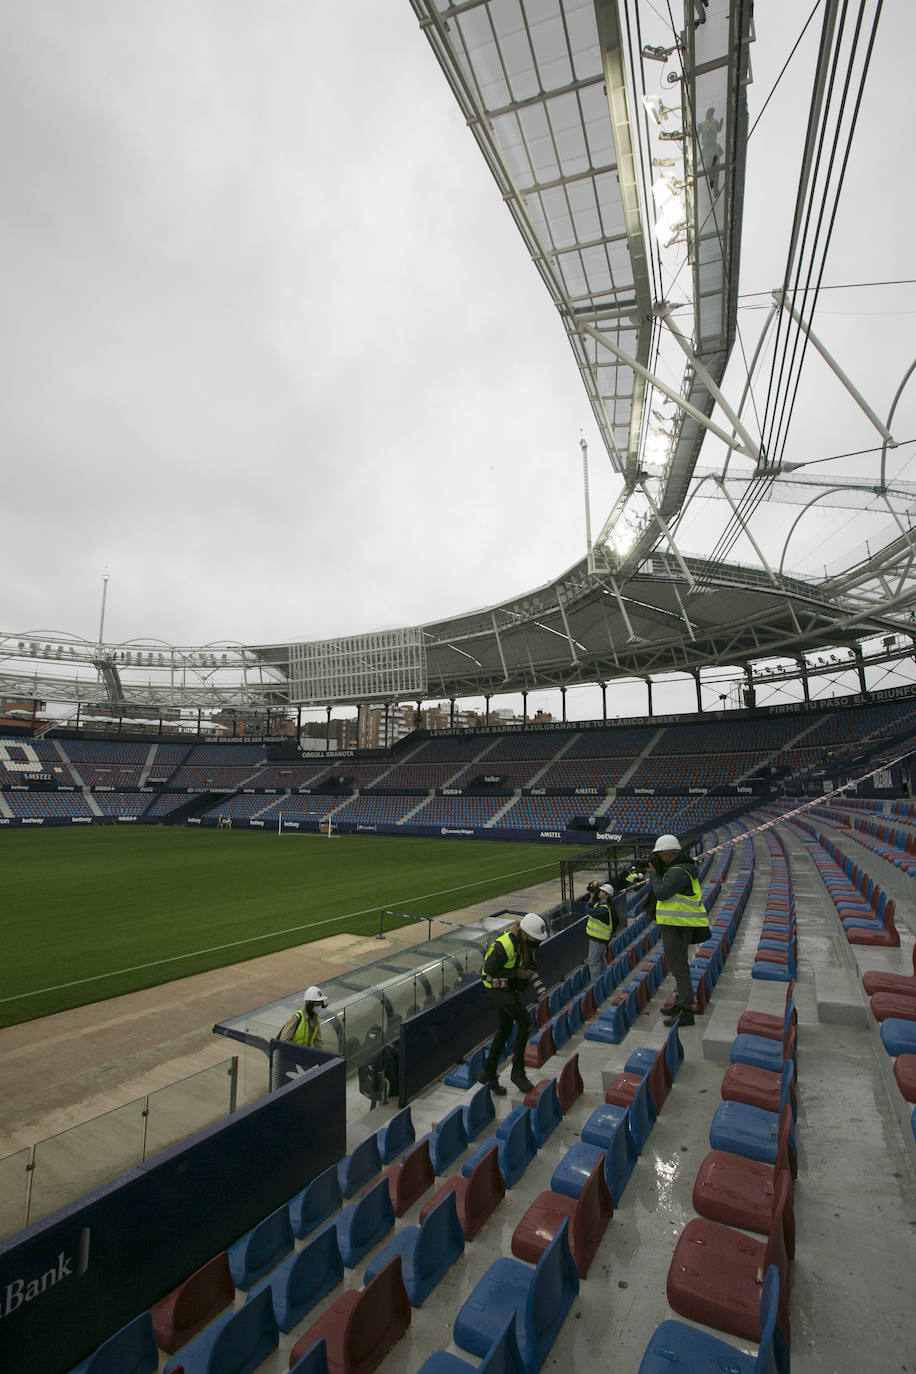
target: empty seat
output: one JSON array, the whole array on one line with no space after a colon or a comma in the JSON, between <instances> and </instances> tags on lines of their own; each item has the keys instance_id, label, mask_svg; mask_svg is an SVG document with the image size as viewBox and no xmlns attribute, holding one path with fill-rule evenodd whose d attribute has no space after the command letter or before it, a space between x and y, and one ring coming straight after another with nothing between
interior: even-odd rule
<instances>
[{"instance_id":1,"label":"empty seat","mask_svg":"<svg viewBox=\"0 0 916 1374\"><path fill-rule=\"evenodd\" d=\"M733 1041L730 1052L730 1063L735 1064L744 1064L778 1073L781 1073L785 1060L795 1055L796 1037L795 1025L789 1025L782 1042L752 1035L737 1035Z\"/></svg>"},{"instance_id":2,"label":"empty seat","mask_svg":"<svg viewBox=\"0 0 916 1374\"><path fill-rule=\"evenodd\" d=\"M279 1262L295 1247L288 1206L284 1204L266 1217L228 1249L229 1267L236 1287L245 1291Z\"/></svg>"},{"instance_id":3,"label":"empty seat","mask_svg":"<svg viewBox=\"0 0 916 1374\"><path fill-rule=\"evenodd\" d=\"M464 1250L465 1238L458 1216L455 1191L446 1191L434 1206L427 1210L420 1225L403 1227L369 1264L365 1272L365 1282L369 1282L394 1255L400 1255L403 1282L412 1306L420 1307L432 1290Z\"/></svg>"},{"instance_id":4,"label":"empty seat","mask_svg":"<svg viewBox=\"0 0 916 1374\"><path fill-rule=\"evenodd\" d=\"M883 1044L888 1053L894 1057L907 1053L916 1053L916 1022L907 1019L897 1018L887 1018L880 1023L880 1036Z\"/></svg>"},{"instance_id":5,"label":"empty seat","mask_svg":"<svg viewBox=\"0 0 916 1374\"><path fill-rule=\"evenodd\" d=\"M465 1123L463 1106L459 1105L450 1111L423 1139L428 1143L430 1156L435 1174L440 1175L468 1148L468 1138Z\"/></svg>"},{"instance_id":6,"label":"empty seat","mask_svg":"<svg viewBox=\"0 0 916 1374\"><path fill-rule=\"evenodd\" d=\"M889 1018L916 1021L916 993L909 993L882 991L872 995L870 999L870 1007L872 1014L877 1021L883 1021Z\"/></svg>"},{"instance_id":7,"label":"empty seat","mask_svg":"<svg viewBox=\"0 0 916 1374\"><path fill-rule=\"evenodd\" d=\"M778 1154L780 1132L784 1113L791 1120L791 1108L787 1105L779 1115L739 1103L726 1101L717 1108L710 1125L709 1138L711 1148L738 1154L770 1164L774 1163ZM797 1171L795 1144L790 1124L788 1148L788 1163L791 1174L795 1178Z\"/></svg>"},{"instance_id":8,"label":"empty seat","mask_svg":"<svg viewBox=\"0 0 916 1374\"><path fill-rule=\"evenodd\" d=\"M625 1017L625 1002L618 1002L601 1011L595 1020L589 1024L584 1033L585 1040L603 1043L617 1044L623 1039L629 1027Z\"/></svg>"},{"instance_id":9,"label":"empty seat","mask_svg":"<svg viewBox=\"0 0 916 1374\"><path fill-rule=\"evenodd\" d=\"M674 1024L668 1033L664 1046L665 1060L671 1080L673 1081L684 1059L684 1051L678 1035L678 1023ZM651 1071L658 1051L647 1047L642 1047L633 1051L628 1057L623 1070L628 1073L636 1073L644 1076Z\"/></svg>"},{"instance_id":10,"label":"empty seat","mask_svg":"<svg viewBox=\"0 0 916 1374\"><path fill-rule=\"evenodd\" d=\"M303 1239L341 1207L343 1201L336 1163L320 1174L300 1192L291 1199L288 1205L292 1229L296 1238Z\"/></svg>"},{"instance_id":11,"label":"empty seat","mask_svg":"<svg viewBox=\"0 0 916 1374\"><path fill-rule=\"evenodd\" d=\"M557 1095L564 1117L573 1104L584 1092L584 1085L579 1068L579 1062L578 1053L574 1053L566 1060L557 1078Z\"/></svg>"},{"instance_id":12,"label":"empty seat","mask_svg":"<svg viewBox=\"0 0 916 1374\"><path fill-rule=\"evenodd\" d=\"M448 1351L435 1351L421 1366L417 1374L469 1374L470 1370L477 1374L525 1374L525 1367L522 1362L516 1338L516 1318L514 1310L506 1321L500 1334L479 1365L470 1363Z\"/></svg>"},{"instance_id":13,"label":"empty seat","mask_svg":"<svg viewBox=\"0 0 916 1374\"><path fill-rule=\"evenodd\" d=\"M354 1267L394 1225L395 1218L387 1179L381 1178L360 1199L344 1208L336 1219L337 1236L343 1263L348 1268Z\"/></svg>"},{"instance_id":14,"label":"empty seat","mask_svg":"<svg viewBox=\"0 0 916 1374\"><path fill-rule=\"evenodd\" d=\"M551 1178L551 1190L573 1197L579 1196L599 1156L603 1153L605 1157L605 1179L614 1204L618 1205L638 1157L629 1127L628 1109L624 1109L624 1113L610 1130L604 1143L596 1144L580 1141L572 1145L556 1167Z\"/></svg>"},{"instance_id":15,"label":"empty seat","mask_svg":"<svg viewBox=\"0 0 916 1374\"><path fill-rule=\"evenodd\" d=\"M390 1120L377 1130L376 1136L380 1159L383 1166L391 1163L414 1143L415 1135L410 1106L406 1106L392 1116Z\"/></svg>"},{"instance_id":16,"label":"empty seat","mask_svg":"<svg viewBox=\"0 0 916 1374\"><path fill-rule=\"evenodd\" d=\"M669 1303L675 1311L690 1319L743 1338L761 1342L760 1303L763 1280L770 1266L775 1264L780 1276L779 1320L788 1341L789 1264L783 1237L783 1214L787 1200L788 1180L784 1169L778 1176L770 1231L765 1240L756 1240L744 1232L704 1218L696 1218L687 1224L678 1241L668 1272L666 1290Z\"/></svg>"},{"instance_id":17,"label":"empty seat","mask_svg":"<svg viewBox=\"0 0 916 1374\"><path fill-rule=\"evenodd\" d=\"M904 1053L897 1057L894 1064L894 1077L901 1092L906 1101L916 1103L916 1053Z\"/></svg>"},{"instance_id":18,"label":"empty seat","mask_svg":"<svg viewBox=\"0 0 916 1374\"><path fill-rule=\"evenodd\" d=\"M796 1095L794 1089L794 1064L790 1057L784 1062L781 1074L743 1064L731 1064L722 1079L721 1094L723 1100L731 1100L771 1112L779 1113L787 1102L792 1105L793 1120L797 1114Z\"/></svg>"},{"instance_id":19,"label":"empty seat","mask_svg":"<svg viewBox=\"0 0 916 1374\"><path fill-rule=\"evenodd\" d=\"M377 1137L374 1133L365 1139L349 1154L343 1157L337 1164L338 1176L341 1192L344 1198L352 1197L363 1188L381 1171L381 1160Z\"/></svg>"},{"instance_id":20,"label":"empty seat","mask_svg":"<svg viewBox=\"0 0 916 1374\"><path fill-rule=\"evenodd\" d=\"M579 1290L579 1276L568 1245L568 1222L564 1219L552 1241L534 1268L514 1258L500 1258L493 1263L460 1309L455 1321L454 1336L456 1344L478 1356L485 1355L502 1332L509 1317L514 1313L516 1317L519 1349L526 1374L537 1374L548 1354L567 1313Z\"/></svg>"},{"instance_id":21,"label":"empty seat","mask_svg":"<svg viewBox=\"0 0 916 1374\"><path fill-rule=\"evenodd\" d=\"M870 996L878 992L916 992L916 944L913 946L913 974L909 975L873 970L866 971L863 976L863 986L866 993Z\"/></svg>"},{"instance_id":22,"label":"empty seat","mask_svg":"<svg viewBox=\"0 0 916 1374\"><path fill-rule=\"evenodd\" d=\"M262 1290L269 1289L278 1327L284 1333L288 1332L303 1319L316 1303L330 1292L343 1278L344 1268L339 1249L336 1227L332 1222L315 1234L302 1249L295 1252L262 1280L251 1290L248 1301L252 1301Z\"/></svg>"},{"instance_id":23,"label":"empty seat","mask_svg":"<svg viewBox=\"0 0 916 1374\"><path fill-rule=\"evenodd\" d=\"M474 1140L496 1115L489 1084L484 1084L477 1089L463 1107L465 1130L468 1141Z\"/></svg>"},{"instance_id":24,"label":"empty seat","mask_svg":"<svg viewBox=\"0 0 916 1374\"><path fill-rule=\"evenodd\" d=\"M327 1351L326 1342L320 1338L313 1346L297 1359L296 1363L290 1367L289 1374L329 1374L327 1359Z\"/></svg>"},{"instance_id":25,"label":"empty seat","mask_svg":"<svg viewBox=\"0 0 916 1374\"><path fill-rule=\"evenodd\" d=\"M597 1160L578 1198L552 1191L541 1192L530 1205L514 1230L511 1246L513 1255L535 1264L553 1239L564 1219L569 1223L568 1234L570 1249L580 1277L585 1277L613 1213L613 1204L605 1177L603 1151Z\"/></svg>"},{"instance_id":26,"label":"empty seat","mask_svg":"<svg viewBox=\"0 0 916 1374\"><path fill-rule=\"evenodd\" d=\"M699 1215L728 1225L767 1235L771 1227L778 1173L788 1170L788 1143L790 1118L787 1112L781 1120L776 1157L773 1165L725 1151L714 1150L709 1152L699 1167L693 1189L693 1207ZM795 1230L791 1178L783 1218L784 1237L788 1258L794 1258Z\"/></svg>"},{"instance_id":27,"label":"empty seat","mask_svg":"<svg viewBox=\"0 0 916 1374\"><path fill-rule=\"evenodd\" d=\"M650 1119L654 1122L671 1088L671 1076L663 1049L657 1052L651 1069L648 1074L631 1073L625 1072L617 1076L605 1093L605 1103L626 1106L632 1106L643 1079L647 1078L647 1103Z\"/></svg>"},{"instance_id":28,"label":"empty seat","mask_svg":"<svg viewBox=\"0 0 916 1374\"><path fill-rule=\"evenodd\" d=\"M657 1327L650 1339L637 1374L735 1374L789 1374L790 1362L788 1342L778 1323L779 1285L778 1269L773 1264L767 1270L761 1291L759 1309L760 1343L756 1355L746 1354L709 1333L675 1320L667 1320Z\"/></svg>"},{"instance_id":29,"label":"empty seat","mask_svg":"<svg viewBox=\"0 0 916 1374\"><path fill-rule=\"evenodd\" d=\"M144 1312L116 1332L99 1346L93 1354L72 1369L68 1374L111 1374L115 1371L127 1371L131 1374L155 1374L159 1364L159 1353L154 1335L150 1312Z\"/></svg>"},{"instance_id":30,"label":"empty seat","mask_svg":"<svg viewBox=\"0 0 916 1374\"><path fill-rule=\"evenodd\" d=\"M483 1071L486 1059L487 1048L482 1046L473 1051L469 1057L446 1075L444 1081L446 1085L466 1089L470 1087L477 1082L478 1075Z\"/></svg>"},{"instance_id":31,"label":"empty seat","mask_svg":"<svg viewBox=\"0 0 916 1374\"><path fill-rule=\"evenodd\" d=\"M230 1270L227 1251L222 1251L197 1270L150 1309L155 1343L162 1351L171 1354L192 1338L234 1301L235 1287Z\"/></svg>"},{"instance_id":32,"label":"empty seat","mask_svg":"<svg viewBox=\"0 0 916 1374\"><path fill-rule=\"evenodd\" d=\"M395 1216L399 1218L434 1184L435 1174L429 1152L429 1137L424 1137L406 1154L400 1164L393 1164L383 1171L382 1177L387 1180Z\"/></svg>"},{"instance_id":33,"label":"empty seat","mask_svg":"<svg viewBox=\"0 0 916 1374\"><path fill-rule=\"evenodd\" d=\"M740 1018L737 1027L737 1034L749 1034L783 1041L787 1027L786 1014L778 1015L755 1011L746 1011ZM795 980L790 980L786 992L786 1009L792 1002L788 1024L796 1025L797 1017L793 999Z\"/></svg>"},{"instance_id":34,"label":"empty seat","mask_svg":"<svg viewBox=\"0 0 916 1374\"><path fill-rule=\"evenodd\" d=\"M363 1289L344 1292L294 1345L290 1355L290 1367L322 1338L325 1342L329 1374L370 1374L409 1327L411 1319L411 1305L402 1280L400 1256L394 1255Z\"/></svg>"},{"instance_id":35,"label":"empty seat","mask_svg":"<svg viewBox=\"0 0 916 1374\"><path fill-rule=\"evenodd\" d=\"M248 1374L266 1359L278 1345L278 1329L269 1288L265 1288L238 1309L224 1314L182 1348L179 1354L165 1365L163 1374L175 1374L179 1369L185 1374Z\"/></svg>"},{"instance_id":36,"label":"empty seat","mask_svg":"<svg viewBox=\"0 0 916 1374\"><path fill-rule=\"evenodd\" d=\"M652 1127L653 1121L650 1115L648 1101L648 1080L645 1076L639 1082L629 1106L606 1101L594 1110L583 1127L581 1134L583 1141L605 1148L610 1136L617 1128L621 1121L626 1120L636 1154L641 1153Z\"/></svg>"},{"instance_id":37,"label":"empty seat","mask_svg":"<svg viewBox=\"0 0 916 1374\"><path fill-rule=\"evenodd\" d=\"M563 1009L552 1020L550 1024L555 1048L558 1049L568 1041L570 1034L569 1020L567 1011Z\"/></svg>"},{"instance_id":38,"label":"empty seat","mask_svg":"<svg viewBox=\"0 0 916 1374\"><path fill-rule=\"evenodd\" d=\"M498 1163L506 1188L511 1188L537 1153L537 1143L534 1135L530 1108L514 1116L508 1134L497 1139ZM469 1156L462 1166L462 1172L465 1177L470 1177L480 1158L490 1147L491 1142L487 1141Z\"/></svg>"},{"instance_id":39,"label":"empty seat","mask_svg":"<svg viewBox=\"0 0 916 1374\"><path fill-rule=\"evenodd\" d=\"M537 1034L531 1036L526 1045L524 1060L526 1067L539 1068L556 1053L551 1023L547 1023Z\"/></svg>"},{"instance_id":40,"label":"empty seat","mask_svg":"<svg viewBox=\"0 0 916 1374\"><path fill-rule=\"evenodd\" d=\"M530 1108L532 1115L532 1126L538 1149L542 1148L545 1142L563 1119L563 1113L559 1101L557 1079L549 1079L546 1086L537 1096L534 1106Z\"/></svg>"},{"instance_id":41,"label":"empty seat","mask_svg":"<svg viewBox=\"0 0 916 1374\"><path fill-rule=\"evenodd\" d=\"M505 1183L500 1169L497 1142L491 1140L479 1155L469 1176L455 1176L448 1179L445 1183L422 1208L420 1215L421 1223L432 1208L450 1191L455 1193L458 1217L466 1240L472 1241L505 1195Z\"/></svg>"}]
</instances>

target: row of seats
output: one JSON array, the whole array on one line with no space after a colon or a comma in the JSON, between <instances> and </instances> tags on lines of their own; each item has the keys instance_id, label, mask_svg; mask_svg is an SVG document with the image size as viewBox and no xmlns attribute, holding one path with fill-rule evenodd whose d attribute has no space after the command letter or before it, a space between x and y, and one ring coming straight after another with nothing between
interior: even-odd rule
<instances>
[{"instance_id":1,"label":"row of seats","mask_svg":"<svg viewBox=\"0 0 916 1374\"><path fill-rule=\"evenodd\" d=\"M841 921L847 941L852 944L893 947L900 947L900 938L894 922L895 904L873 878L840 849L835 842L818 833L814 825L796 817L789 827L799 834L823 881Z\"/></svg>"},{"instance_id":2,"label":"row of seats","mask_svg":"<svg viewBox=\"0 0 916 1374\"><path fill-rule=\"evenodd\" d=\"M861 845L902 870L909 876L916 876L916 831L909 827L869 819L840 807L812 807L811 815L824 820L833 825L843 827L855 832L854 837Z\"/></svg>"},{"instance_id":3,"label":"row of seats","mask_svg":"<svg viewBox=\"0 0 916 1374\"><path fill-rule=\"evenodd\" d=\"M710 1151L698 1168L693 1191L694 1217L681 1232L669 1267L665 1291L671 1308L685 1318L759 1345L756 1356L746 1355L712 1334L672 1319L662 1323L651 1336L638 1374L670 1374L672 1367L688 1369L694 1374L753 1374L789 1374L789 1307L791 1264L795 1252L794 1179L797 1169L794 1133L795 1110L795 1005L788 992L783 1018L747 1011L740 1020L721 1087L722 1103L713 1116L709 1134Z\"/></svg>"}]
</instances>

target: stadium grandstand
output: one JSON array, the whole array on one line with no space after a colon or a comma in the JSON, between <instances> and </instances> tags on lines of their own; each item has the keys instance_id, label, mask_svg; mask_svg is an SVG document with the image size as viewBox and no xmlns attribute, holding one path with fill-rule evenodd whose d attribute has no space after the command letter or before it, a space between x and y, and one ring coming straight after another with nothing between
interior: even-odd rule
<instances>
[{"instance_id":1,"label":"stadium grandstand","mask_svg":"<svg viewBox=\"0 0 916 1374\"><path fill-rule=\"evenodd\" d=\"M258 886L272 883L266 849L376 854L400 837L425 854L442 839L456 863L504 844L533 846L544 861L494 896L417 917L378 892L379 935L344 931L234 966L236 944L198 973L141 989L0 1028L0 1368L39 1374L248 1374L436 1374L569 1368L783 1374L908 1367L916 1201L916 593L913 486L902 479L911 360L897 359L880 415L815 332L815 308L847 162L869 155L855 138L858 104L905 44L879 2L862 0L854 24L833 0L820 9L809 106L797 113L800 173L786 270L756 348L737 329L755 20L751 0L686 1L669 22L642 0L410 0L414 16L565 331L620 492L599 530L588 519L585 556L528 593L436 621L319 641L189 646L24 632L0 635L0 844L34 847L36 882L57 832L83 826L73 845L181 835L201 855L211 829L224 854L258 843ZM597 980L586 965L586 883L616 878L673 832L695 856L708 924L690 950L694 1005L683 1026L646 883L618 884L617 924ZM496 1023L480 974L489 944L531 910L549 927L538 957L547 995L529 1002L528 1091L494 1092L483 1065ZM784 453L806 355L817 355L876 439L852 474L818 479ZM823 575L791 570L802 531L826 510L857 513L856 539ZM131 925L129 881L157 882L155 856L139 879L110 864L86 882L98 913L117 907ZM331 717L345 707L382 719L373 747L342 747ZM321 1045L292 1044L279 1033L304 1000L319 1006ZM645 691L645 713L618 720L614 690L637 681ZM568 719L567 693L587 686L602 702L593 720ZM657 693L673 681L687 687L689 710L656 712ZM529 693L557 699L559 719L529 716ZM34 986L40 986L41 913L34 914ZM396 738L389 717L410 710L413 727ZM509 722L492 705L505 698L522 706ZM50 1099L67 1084L67 1125ZM464 703L484 701L473 726Z\"/></svg>"}]
</instances>

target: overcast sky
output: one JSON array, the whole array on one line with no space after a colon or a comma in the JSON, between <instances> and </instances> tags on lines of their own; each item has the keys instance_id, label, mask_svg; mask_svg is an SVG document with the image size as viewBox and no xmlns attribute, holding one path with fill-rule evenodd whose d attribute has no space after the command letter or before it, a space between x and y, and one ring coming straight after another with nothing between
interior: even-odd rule
<instances>
[{"instance_id":1,"label":"overcast sky","mask_svg":"<svg viewBox=\"0 0 916 1374\"><path fill-rule=\"evenodd\" d=\"M152 637L181 644L311 639L421 622L503 599L546 581L585 554L579 432L590 443L593 525L598 528L617 493L565 335L407 0L323 4L281 0L0 0L0 438L4 460L0 630L97 636L103 569L111 573L104 635L109 642ZM835 283L911 278L913 225L905 204L907 99L901 54L914 51L916 20L910 0L888 0L825 280ZM765 291L781 281L807 112L819 17L749 143L742 291ZM883 415L913 354L916 288L834 291L822 298L817 327ZM879 442L817 359L808 364L789 456L826 456ZM754 121L811 7L786 0L758 6L749 103ZM795 556L795 568L818 568L844 555L862 528L854 514L826 514ZM740 321L751 351L762 316L749 296ZM916 408L905 395L897 437L916 437ZM913 479L912 444L895 456L891 475ZM653 9L645 6L646 38L663 41ZM773 514L774 540L795 515L783 507ZM684 527L704 553L700 521Z\"/></svg>"}]
</instances>

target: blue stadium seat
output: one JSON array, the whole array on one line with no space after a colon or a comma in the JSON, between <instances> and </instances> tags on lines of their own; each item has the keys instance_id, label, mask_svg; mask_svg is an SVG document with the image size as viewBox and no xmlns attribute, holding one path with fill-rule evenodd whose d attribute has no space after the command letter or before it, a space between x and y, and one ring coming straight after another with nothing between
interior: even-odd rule
<instances>
[{"instance_id":1,"label":"blue stadium seat","mask_svg":"<svg viewBox=\"0 0 916 1374\"><path fill-rule=\"evenodd\" d=\"M463 1106L458 1105L444 1117L428 1135L422 1138L428 1141L431 1161L436 1175L440 1175L469 1147Z\"/></svg>"},{"instance_id":2,"label":"blue stadium seat","mask_svg":"<svg viewBox=\"0 0 916 1374\"><path fill-rule=\"evenodd\" d=\"M477 1088L463 1108L466 1134L469 1142L475 1139L495 1117L495 1109L488 1083Z\"/></svg>"},{"instance_id":3,"label":"blue stadium seat","mask_svg":"<svg viewBox=\"0 0 916 1374\"><path fill-rule=\"evenodd\" d=\"M499 1258L489 1268L460 1309L455 1321L454 1336L456 1344L478 1356L486 1355L503 1331L509 1317L515 1313L521 1359L527 1374L537 1374L549 1353L558 1332L579 1290L579 1276L568 1245L568 1221L564 1220L536 1267L509 1257Z\"/></svg>"},{"instance_id":4,"label":"blue stadium seat","mask_svg":"<svg viewBox=\"0 0 916 1374\"><path fill-rule=\"evenodd\" d=\"M228 1249L229 1266L235 1286L242 1290L247 1290L260 1278L279 1263L294 1248L294 1239L287 1203L266 1217Z\"/></svg>"},{"instance_id":5,"label":"blue stadium seat","mask_svg":"<svg viewBox=\"0 0 916 1374\"><path fill-rule=\"evenodd\" d=\"M100 1345L93 1354L72 1369L68 1374L120 1374L122 1370L132 1374L155 1374L159 1364L159 1354L153 1332L152 1320L149 1312L144 1312L123 1327Z\"/></svg>"},{"instance_id":6,"label":"blue stadium seat","mask_svg":"<svg viewBox=\"0 0 916 1374\"><path fill-rule=\"evenodd\" d=\"M381 1168L381 1158L376 1134L372 1134L364 1139L351 1154L345 1156L337 1163L338 1175L341 1192L344 1198L352 1197L378 1174Z\"/></svg>"},{"instance_id":7,"label":"blue stadium seat","mask_svg":"<svg viewBox=\"0 0 916 1374\"><path fill-rule=\"evenodd\" d=\"M370 1262L365 1271L364 1282L368 1283L396 1253L401 1257L403 1282L412 1306L421 1307L430 1293L464 1250L465 1238L458 1217L455 1192L450 1190L426 1215L420 1224L402 1228Z\"/></svg>"},{"instance_id":8,"label":"blue stadium seat","mask_svg":"<svg viewBox=\"0 0 916 1374\"><path fill-rule=\"evenodd\" d=\"M269 1288L265 1289L243 1306L220 1317L184 1347L165 1366L163 1374L171 1374L178 1369L185 1374L251 1374L277 1348L278 1330Z\"/></svg>"},{"instance_id":9,"label":"blue stadium seat","mask_svg":"<svg viewBox=\"0 0 916 1374\"><path fill-rule=\"evenodd\" d=\"M410 1106L408 1105L398 1112L376 1132L380 1160L383 1165L391 1163L415 1142L415 1131L413 1126Z\"/></svg>"},{"instance_id":10,"label":"blue stadium seat","mask_svg":"<svg viewBox=\"0 0 916 1374\"><path fill-rule=\"evenodd\" d=\"M300 1192L293 1197L288 1204L292 1229L296 1238L303 1239L341 1207L342 1201L337 1165L333 1165L320 1174Z\"/></svg>"},{"instance_id":11,"label":"blue stadium seat","mask_svg":"<svg viewBox=\"0 0 916 1374\"><path fill-rule=\"evenodd\" d=\"M470 1370L477 1374L527 1374L518 1349L516 1334L516 1315L514 1310L504 1323L502 1331L479 1364L472 1364L449 1352L436 1350L421 1366L417 1374L470 1374ZM289 1374L297 1374L298 1367ZM316 1370L313 1374L321 1374Z\"/></svg>"},{"instance_id":12,"label":"blue stadium seat","mask_svg":"<svg viewBox=\"0 0 916 1374\"><path fill-rule=\"evenodd\" d=\"M339 1249L336 1225L332 1223L324 1227L301 1249L297 1251L253 1287L248 1298L249 1303L264 1289L270 1289L274 1312L279 1329L285 1333L290 1331L307 1313L343 1279L344 1268Z\"/></svg>"},{"instance_id":13,"label":"blue stadium seat","mask_svg":"<svg viewBox=\"0 0 916 1374\"><path fill-rule=\"evenodd\" d=\"M511 1130L506 1137L496 1139L499 1166L506 1188L511 1188L537 1153L537 1145L534 1135L530 1108L514 1116ZM479 1159L489 1150L494 1142L490 1139L483 1142L462 1164L462 1176L470 1178Z\"/></svg>"},{"instance_id":14,"label":"blue stadium seat","mask_svg":"<svg viewBox=\"0 0 916 1374\"><path fill-rule=\"evenodd\" d=\"M353 1268L395 1224L395 1217L387 1178L382 1178L365 1193L360 1199L344 1208L336 1219L337 1236L344 1267Z\"/></svg>"}]
</instances>

